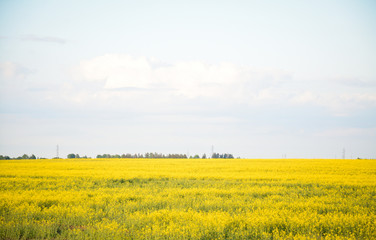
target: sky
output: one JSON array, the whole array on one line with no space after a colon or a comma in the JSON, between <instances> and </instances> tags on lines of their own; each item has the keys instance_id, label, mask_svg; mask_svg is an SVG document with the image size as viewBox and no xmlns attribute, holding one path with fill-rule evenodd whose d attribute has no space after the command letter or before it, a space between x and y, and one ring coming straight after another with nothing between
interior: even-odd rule
<instances>
[{"instance_id":1,"label":"sky","mask_svg":"<svg viewBox=\"0 0 376 240\"><path fill-rule=\"evenodd\" d=\"M213 147L214 152L233 154L237 158L376 158L376 2L372 0L264 1L122 1L118 0L96 1L84 1L0 0L0 154L15 157L25 154L34 154L38 157L55 157L58 144L60 158L72 153L94 157L98 154L144 153L148 152L210 155Z\"/></svg>"}]
</instances>

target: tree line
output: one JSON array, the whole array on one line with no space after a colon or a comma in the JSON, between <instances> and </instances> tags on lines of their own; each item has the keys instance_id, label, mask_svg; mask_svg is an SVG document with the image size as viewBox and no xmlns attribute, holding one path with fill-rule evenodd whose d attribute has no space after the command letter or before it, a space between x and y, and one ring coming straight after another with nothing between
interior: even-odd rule
<instances>
[{"instance_id":1,"label":"tree line","mask_svg":"<svg viewBox=\"0 0 376 240\"><path fill-rule=\"evenodd\" d=\"M212 158L216 158L215 159L219 158L223 159L221 158L226 159L232 159L234 158L232 154L224 153L225 154L213 153Z\"/></svg>"},{"instance_id":2,"label":"tree line","mask_svg":"<svg viewBox=\"0 0 376 240\"><path fill-rule=\"evenodd\" d=\"M18 160L23 159L37 159L35 155L33 154L30 156L29 156L26 154L23 155L18 157L12 158L8 156L6 156L0 155L0 160L10 160L14 159Z\"/></svg>"},{"instance_id":3,"label":"tree line","mask_svg":"<svg viewBox=\"0 0 376 240\"><path fill-rule=\"evenodd\" d=\"M186 158L195 159L205 159L207 158L206 154L204 154L200 157L201 156L197 154L190 156L189 156L185 154L168 154L156 153L148 152L150 153L140 154L132 154L128 153L119 155L120 154L100 154L95 157L98 158L160 158L183 159L188 159ZM12 158L8 156L6 156L0 155L0 160L8 160L33 159L37 159L37 158L34 154L30 155L25 154L23 155L18 157ZM232 154L227 153L221 154L217 153L213 153L211 157L211 158L216 159L222 159L220 158L227 159L234 158ZM89 158L91 158L86 156L87 155L81 157L79 154L70 153L67 156L68 159ZM43 158L38 158L41 159L45 159Z\"/></svg>"},{"instance_id":4,"label":"tree line","mask_svg":"<svg viewBox=\"0 0 376 240\"><path fill-rule=\"evenodd\" d=\"M81 155L72 153L70 154L69 155L68 153L67 158L72 159L70 158L91 158L86 156L86 155L82 157L79 156Z\"/></svg>"},{"instance_id":5,"label":"tree line","mask_svg":"<svg viewBox=\"0 0 376 240\"><path fill-rule=\"evenodd\" d=\"M151 153L139 154L132 154L128 153L119 155L119 154L112 155L110 154L97 155L97 158L188 158L186 154L167 154L155 153L149 152Z\"/></svg>"},{"instance_id":6,"label":"tree line","mask_svg":"<svg viewBox=\"0 0 376 240\"><path fill-rule=\"evenodd\" d=\"M188 157L188 155L184 154L169 154L155 153L149 152L151 153L139 154L129 154L131 153L124 154L118 155L120 154L110 155L112 154L107 154L97 155L97 158L163 158L182 159L192 158L197 159L205 159L208 157L204 153L201 157L197 154ZM226 159L234 158L232 154L227 153L221 154L217 153L213 153L211 157L212 158L217 159L221 158Z\"/></svg>"}]
</instances>

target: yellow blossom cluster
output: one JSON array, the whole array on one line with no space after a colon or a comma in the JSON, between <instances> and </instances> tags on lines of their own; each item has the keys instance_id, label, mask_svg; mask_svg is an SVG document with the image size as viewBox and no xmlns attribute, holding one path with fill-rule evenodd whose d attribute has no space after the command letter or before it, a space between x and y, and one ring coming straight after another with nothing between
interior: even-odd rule
<instances>
[{"instance_id":1,"label":"yellow blossom cluster","mask_svg":"<svg viewBox=\"0 0 376 240\"><path fill-rule=\"evenodd\" d=\"M373 239L376 235L376 161L370 160L286 159L72 159L46 159L42 160L8 160L0 161L0 239Z\"/></svg>"}]
</instances>

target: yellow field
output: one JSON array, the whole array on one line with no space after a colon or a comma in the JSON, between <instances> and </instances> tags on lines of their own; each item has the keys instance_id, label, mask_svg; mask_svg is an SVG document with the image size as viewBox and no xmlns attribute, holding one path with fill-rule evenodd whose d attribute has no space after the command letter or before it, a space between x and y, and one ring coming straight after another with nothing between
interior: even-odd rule
<instances>
[{"instance_id":1,"label":"yellow field","mask_svg":"<svg viewBox=\"0 0 376 240\"><path fill-rule=\"evenodd\" d=\"M253 160L243 159L56 159L52 160L0 160L0 239L376 239L376 160L314 160L292 159Z\"/></svg>"}]
</instances>

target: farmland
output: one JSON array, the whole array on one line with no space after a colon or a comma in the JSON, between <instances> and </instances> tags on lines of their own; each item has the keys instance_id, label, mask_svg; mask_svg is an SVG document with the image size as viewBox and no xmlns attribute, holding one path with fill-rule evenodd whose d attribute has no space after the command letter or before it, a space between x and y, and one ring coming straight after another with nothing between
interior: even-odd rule
<instances>
[{"instance_id":1,"label":"farmland","mask_svg":"<svg viewBox=\"0 0 376 240\"><path fill-rule=\"evenodd\" d=\"M49 159L47 160L0 160L0 239L261 239L369 239L376 237L376 160L284 159L72 159Z\"/></svg>"}]
</instances>

